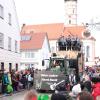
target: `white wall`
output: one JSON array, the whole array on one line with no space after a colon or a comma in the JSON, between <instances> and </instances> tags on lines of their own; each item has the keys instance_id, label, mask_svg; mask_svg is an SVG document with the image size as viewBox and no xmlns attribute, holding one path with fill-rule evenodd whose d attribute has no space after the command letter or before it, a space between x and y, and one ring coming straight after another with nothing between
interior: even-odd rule
<instances>
[{"instance_id":1,"label":"white wall","mask_svg":"<svg viewBox=\"0 0 100 100\"><path fill-rule=\"evenodd\" d=\"M5 62L5 67L9 67L8 66L9 63L13 63L13 66L16 61L19 65L20 61L20 53L19 55L20 51L20 32L18 22L16 11L15 7L14 2L13 0L0 0L0 4L4 7L4 19L1 19L0 17L0 32L4 34L4 49L1 50L0 48L0 63L1 61ZM8 51L8 37L11 37L12 38L11 45L11 51ZM11 13L12 19L12 23L10 26L8 23L8 13ZM16 54L15 51L15 40L18 41L18 51Z\"/></svg>"},{"instance_id":2,"label":"white wall","mask_svg":"<svg viewBox=\"0 0 100 100\"><path fill-rule=\"evenodd\" d=\"M90 50L88 59L90 62L94 61L95 53L95 41L91 40L83 40L83 44L85 57L86 60L86 47L89 46L90 47L89 51Z\"/></svg>"},{"instance_id":3,"label":"white wall","mask_svg":"<svg viewBox=\"0 0 100 100\"><path fill-rule=\"evenodd\" d=\"M38 63L39 55L40 55L39 50L23 50L25 51L21 51L21 67L25 67L26 65L24 64L33 64L33 65ZM31 58L26 58L25 55L26 52L33 52L34 53L34 57L33 58L29 57Z\"/></svg>"},{"instance_id":4,"label":"white wall","mask_svg":"<svg viewBox=\"0 0 100 100\"><path fill-rule=\"evenodd\" d=\"M77 2L75 1L66 1L65 4L65 25L74 25L72 24L76 25L77 23ZM69 24L69 20L71 20L71 24ZM73 10L74 10L74 11L73 12ZM70 17L69 18L69 16L70 16Z\"/></svg>"},{"instance_id":5,"label":"white wall","mask_svg":"<svg viewBox=\"0 0 100 100\"><path fill-rule=\"evenodd\" d=\"M45 37L43 45L41 50L39 51L40 53L39 66L43 67L47 67L46 66L42 66L42 60L46 61L45 60L45 59L49 59L50 55L49 56L50 52L50 47L49 42L47 37Z\"/></svg>"},{"instance_id":6,"label":"white wall","mask_svg":"<svg viewBox=\"0 0 100 100\"><path fill-rule=\"evenodd\" d=\"M24 64L30 64L34 64L34 67L38 69L42 69L43 68L42 64L42 60L45 59L49 59L50 50L48 41L47 37L45 37L42 48L37 50L27 50L28 53L29 52L34 52L34 58L25 58L25 53L26 51L21 51L21 64L23 64L22 66L24 67ZM44 67L45 67L45 66L44 65Z\"/></svg>"},{"instance_id":7,"label":"white wall","mask_svg":"<svg viewBox=\"0 0 100 100\"><path fill-rule=\"evenodd\" d=\"M96 29L96 26L93 30L93 27L91 30L92 36L96 39L95 44L95 57L99 57L100 59L100 45L99 47L100 43L100 26L98 24L99 29Z\"/></svg>"},{"instance_id":8,"label":"white wall","mask_svg":"<svg viewBox=\"0 0 100 100\"><path fill-rule=\"evenodd\" d=\"M49 58L50 48L49 43L47 37L45 37L43 45L41 50L42 58L47 59Z\"/></svg>"},{"instance_id":9,"label":"white wall","mask_svg":"<svg viewBox=\"0 0 100 100\"><path fill-rule=\"evenodd\" d=\"M50 45L51 53L53 53L57 51L57 42L56 44L57 40L50 40Z\"/></svg>"}]
</instances>

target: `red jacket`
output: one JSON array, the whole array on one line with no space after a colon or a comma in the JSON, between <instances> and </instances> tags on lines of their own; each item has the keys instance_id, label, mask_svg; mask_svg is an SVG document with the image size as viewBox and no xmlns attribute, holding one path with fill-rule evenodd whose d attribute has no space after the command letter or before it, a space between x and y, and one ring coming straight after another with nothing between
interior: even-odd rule
<instances>
[{"instance_id":1,"label":"red jacket","mask_svg":"<svg viewBox=\"0 0 100 100\"><path fill-rule=\"evenodd\" d=\"M99 96L100 96L100 82L96 83L93 87L93 91L92 94L94 98L94 100L96 100L96 97Z\"/></svg>"}]
</instances>

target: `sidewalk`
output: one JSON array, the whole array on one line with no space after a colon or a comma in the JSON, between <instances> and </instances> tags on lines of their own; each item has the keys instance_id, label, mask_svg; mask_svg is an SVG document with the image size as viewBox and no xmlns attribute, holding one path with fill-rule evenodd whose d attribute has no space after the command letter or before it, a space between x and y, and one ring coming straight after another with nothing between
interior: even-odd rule
<instances>
[{"instance_id":1,"label":"sidewalk","mask_svg":"<svg viewBox=\"0 0 100 100\"><path fill-rule=\"evenodd\" d=\"M0 94L0 98L2 98L6 96L11 96L17 93L23 92L24 91L28 89L22 89L22 90L14 92L11 94Z\"/></svg>"}]
</instances>

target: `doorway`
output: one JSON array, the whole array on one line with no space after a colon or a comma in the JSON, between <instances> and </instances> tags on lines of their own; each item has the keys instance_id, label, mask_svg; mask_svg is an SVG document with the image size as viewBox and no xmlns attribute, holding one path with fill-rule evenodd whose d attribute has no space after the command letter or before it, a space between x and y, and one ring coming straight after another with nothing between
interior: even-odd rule
<instances>
[{"instance_id":1,"label":"doorway","mask_svg":"<svg viewBox=\"0 0 100 100\"><path fill-rule=\"evenodd\" d=\"M1 66L0 70L4 71L4 62L1 62Z\"/></svg>"},{"instance_id":2,"label":"doorway","mask_svg":"<svg viewBox=\"0 0 100 100\"><path fill-rule=\"evenodd\" d=\"M12 63L9 63L9 71L11 74L12 68Z\"/></svg>"},{"instance_id":3,"label":"doorway","mask_svg":"<svg viewBox=\"0 0 100 100\"><path fill-rule=\"evenodd\" d=\"M18 64L16 62L16 71L18 71Z\"/></svg>"}]
</instances>

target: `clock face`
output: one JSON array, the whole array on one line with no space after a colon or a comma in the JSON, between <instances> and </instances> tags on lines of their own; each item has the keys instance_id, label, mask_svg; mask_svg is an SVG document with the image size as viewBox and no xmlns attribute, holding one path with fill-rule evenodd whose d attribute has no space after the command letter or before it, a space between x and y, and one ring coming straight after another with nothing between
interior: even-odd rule
<instances>
[{"instance_id":1,"label":"clock face","mask_svg":"<svg viewBox=\"0 0 100 100\"><path fill-rule=\"evenodd\" d=\"M87 38L90 37L91 33L89 31L85 31L83 34L83 36Z\"/></svg>"}]
</instances>

